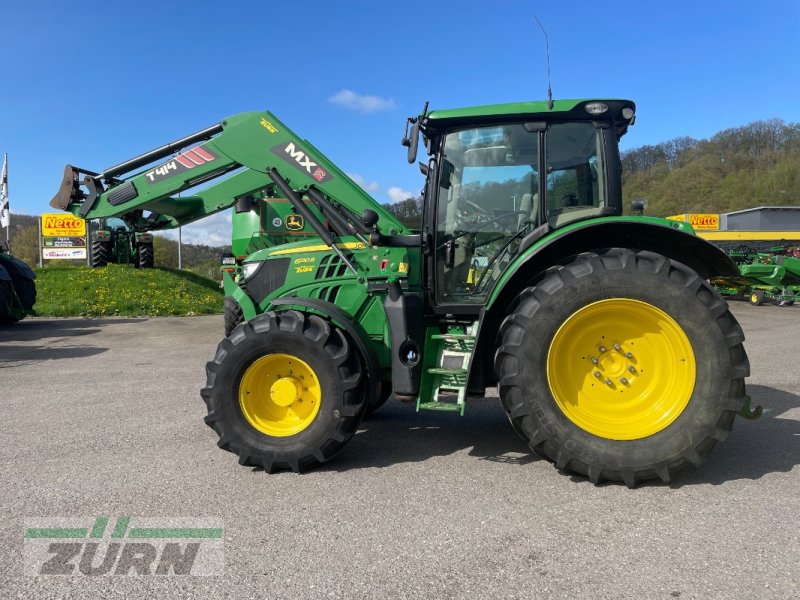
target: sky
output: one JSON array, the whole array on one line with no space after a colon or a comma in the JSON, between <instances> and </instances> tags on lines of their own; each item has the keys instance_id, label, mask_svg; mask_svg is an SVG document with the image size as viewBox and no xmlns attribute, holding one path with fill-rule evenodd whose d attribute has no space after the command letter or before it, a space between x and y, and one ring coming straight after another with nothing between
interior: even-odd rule
<instances>
[{"instance_id":1,"label":"sky","mask_svg":"<svg viewBox=\"0 0 800 600\"><path fill-rule=\"evenodd\" d=\"M623 150L687 135L699 139L761 119L800 120L800 4L797 0L607 3L578 0L568 3L507 0L443 2L322 1L151 1L126 2L3 0L0 10L0 153L8 153L10 212L34 215L52 211L48 203L57 190L66 162L95 172L204 128L238 112L269 109L301 136L310 140L382 204L418 194L423 182L417 166L407 164L400 142L407 116L419 114L425 101L434 109L544 99L548 88L545 38L533 18L538 16L549 36L554 98L629 98L637 103L637 122L622 141ZM183 228L184 242L223 245L230 241L230 216L228 211Z\"/></svg>"}]
</instances>

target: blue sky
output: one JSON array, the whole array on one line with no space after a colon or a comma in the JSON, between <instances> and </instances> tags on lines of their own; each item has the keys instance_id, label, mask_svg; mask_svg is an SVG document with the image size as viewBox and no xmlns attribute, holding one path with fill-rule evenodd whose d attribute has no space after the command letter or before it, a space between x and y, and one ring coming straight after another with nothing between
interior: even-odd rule
<instances>
[{"instance_id":1,"label":"blue sky","mask_svg":"<svg viewBox=\"0 0 800 600\"><path fill-rule=\"evenodd\" d=\"M795 0L632 3L502 1L420 2L340 1L272 2L151 1L127 2L4 0L0 9L0 153L8 152L11 213L42 214L57 188L65 163L97 171L217 122L235 112L269 109L356 178L382 203L417 192L423 182L416 167L408 165L399 142L406 116L418 113L426 99L434 109L545 98L547 86L544 38L532 18L535 12L548 30L551 51L553 93L556 98L625 97L637 102L637 122L623 141L623 147L636 147L685 135L701 138L760 119L778 117L790 122L800 121L800 4ZM223 244L229 235L224 214L184 229L185 241Z\"/></svg>"}]
</instances>

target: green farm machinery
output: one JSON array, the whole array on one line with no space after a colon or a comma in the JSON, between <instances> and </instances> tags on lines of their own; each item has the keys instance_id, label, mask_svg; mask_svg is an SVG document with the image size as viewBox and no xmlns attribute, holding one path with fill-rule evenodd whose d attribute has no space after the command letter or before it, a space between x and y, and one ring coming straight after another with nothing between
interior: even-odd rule
<instances>
[{"instance_id":1,"label":"green farm machinery","mask_svg":"<svg viewBox=\"0 0 800 600\"><path fill-rule=\"evenodd\" d=\"M722 297L705 281L714 276L738 276L736 266L725 253L695 236L689 224L653 218L623 216L618 142L634 120L635 104L626 100L601 99L517 103L427 112L408 119L404 138L409 164L416 162L420 136L425 148L422 230L409 230L307 140L300 138L270 112L243 113L99 173L68 166L52 206L89 218L121 216L134 232L177 227L230 207L253 221L248 231L260 234L234 253L243 256L238 282L222 273L231 328L206 367L206 423L219 435L219 446L237 455L239 463L265 469L303 471L334 457L354 435L363 416L383 403L389 392L418 409L464 413L468 397L479 397L495 385L511 424L534 452L553 462L558 469L586 476L591 482L620 481L631 487L648 478L669 481L681 468L700 464L718 442L725 439L736 415L755 418L743 381L750 371L742 331Z\"/></svg>"},{"instance_id":2,"label":"green farm machinery","mask_svg":"<svg viewBox=\"0 0 800 600\"><path fill-rule=\"evenodd\" d=\"M33 314L33 309L36 299L35 273L27 264L12 255L5 242L0 242L0 324L10 324L15 323L27 316Z\"/></svg>"},{"instance_id":3,"label":"green farm machinery","mask_svg":"<svg viewBox=\"0 0 800 600\"><path fill-rule=\"evenodd\" d=\"M715 278L711 281L723 296L746 299L755 306L760 306L766 302L779 304L781 306L790 306L800 299L800 247L775 246L765 253L749 247L736 247L728 253L737 265L740 276L732 278L728 277Z\"/></svg>"},{"instance_id":4,"label":"green farm machinery","mask_svg":"<svg viewBox=\"0 0 800 600\"><path fill-rule=\"evenodd\" d=\"M90 251L90 263L92 267L103 267L109 263L124 264L132 264L137 268L152 268L154 264L154 258L153 237L151 233L134 231L121 218L105 217L90 221L91 246Z\"/></svg>"}]
</instances>

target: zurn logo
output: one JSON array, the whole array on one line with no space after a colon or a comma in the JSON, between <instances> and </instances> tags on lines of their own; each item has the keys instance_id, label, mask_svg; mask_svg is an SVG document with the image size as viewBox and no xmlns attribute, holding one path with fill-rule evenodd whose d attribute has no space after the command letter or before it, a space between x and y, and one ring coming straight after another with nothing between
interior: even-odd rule
<instances>
[{"instance_id":1,"label":"zurn logo","mask_svg":"<svg viewBox=\"0 0 800 600\"><path fill-rule=\"evenodd\" d=\"M121 516L112 521L109 517L102 516L92 519L70 518L26 519L24 537L25 574L36 576L54 575L81 576L220 575L224 569L223 530L220 520L176 518L145 518Z\"/></svg>"}]
</instances>

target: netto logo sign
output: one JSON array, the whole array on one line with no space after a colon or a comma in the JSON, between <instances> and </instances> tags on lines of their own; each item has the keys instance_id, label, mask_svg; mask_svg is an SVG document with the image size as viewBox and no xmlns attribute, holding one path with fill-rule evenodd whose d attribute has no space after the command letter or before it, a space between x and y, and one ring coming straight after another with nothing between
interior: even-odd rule
<instances>
[{"instance_id":1,"label":"netto logo sign","mask_svg":"<svg viewBox=\"0 0 800 600\"><path fill-rule=\"evenodd\" d=\"M46 213L41 216L42 224L42 235L46 237L76 237L85 236L86 232L85 220L72 215L60 213Z\"/></svg>"}]
</instances>

